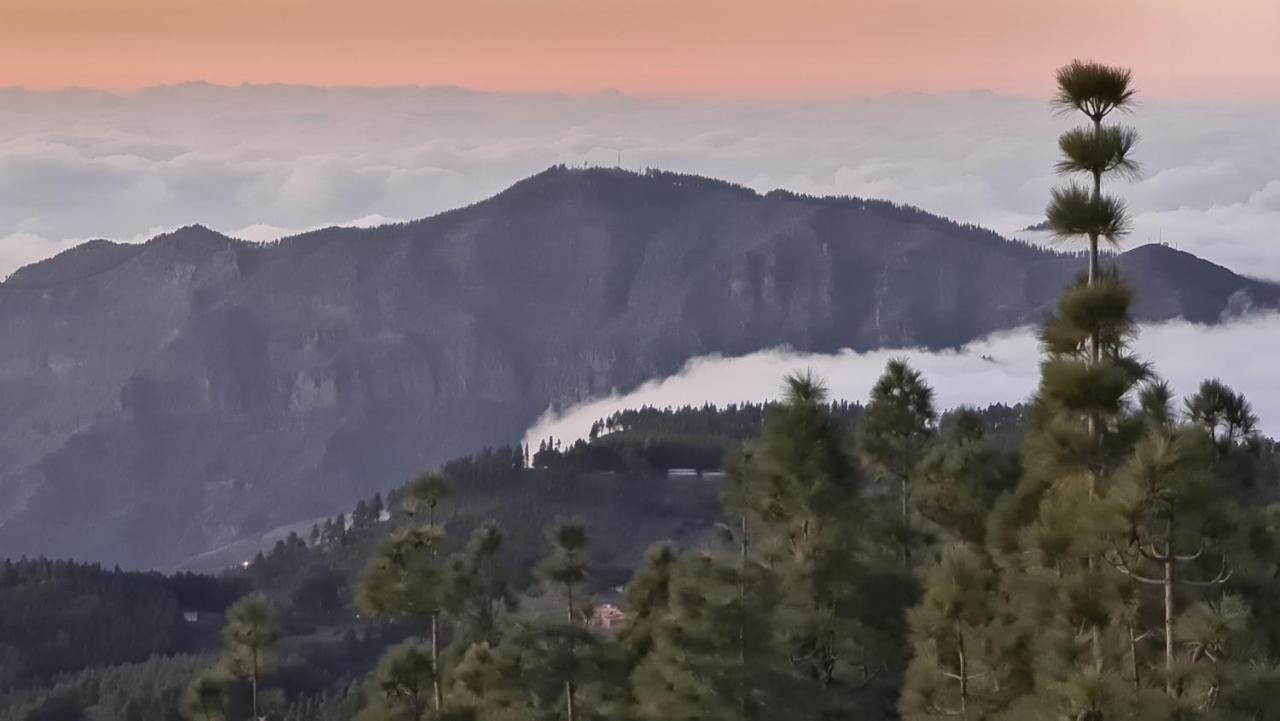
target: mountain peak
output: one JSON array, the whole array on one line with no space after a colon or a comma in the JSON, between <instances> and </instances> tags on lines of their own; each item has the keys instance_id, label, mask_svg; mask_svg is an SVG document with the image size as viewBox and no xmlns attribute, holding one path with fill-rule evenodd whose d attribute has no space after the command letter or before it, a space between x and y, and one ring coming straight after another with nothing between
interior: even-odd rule
<instances>
[{"instance_id":1,"label":"mountain peak","mask_svg":"<svg viewBox=\"0 0 1280 721\"><path fill-rule=\"evenodd\" d=\"M1082 268L1082 259L1019 243L912 208L882 201L757 192L731 183L678 173L555 166L475 205L416 222L377 229L330 228L279 243L252 246L199 225L181 228L135 246L98 241L22 271L0 288L0 408L0 498L10 498L0 544L13 553L39 552L140 565L165 564L301 518L328 515L421 469L488 445L516 442L549 405L563 406L678 372L691 357L742 354L783 346L813 353L895 347L950 348L992 332L1037 321ZM1251 307L1276 307L1280 290L1170 249L1141 247L1118 258L1138 297L1138 320L1217 319L1246 295Z\"/></svg>"},{"instance_id":2,"label":"mountain peak","mask_svg":"<svg viewBox=\"0 0 1280 721\"><path fill-rule=\"evenodd\" d=\"M0 287L12 288L50 286L81 281L116 266L134 255L139 249L138 245L119 243L103 239L93 239L77 245L49 258L20 268L0 283Z\"/></svg>"}]
</instances>

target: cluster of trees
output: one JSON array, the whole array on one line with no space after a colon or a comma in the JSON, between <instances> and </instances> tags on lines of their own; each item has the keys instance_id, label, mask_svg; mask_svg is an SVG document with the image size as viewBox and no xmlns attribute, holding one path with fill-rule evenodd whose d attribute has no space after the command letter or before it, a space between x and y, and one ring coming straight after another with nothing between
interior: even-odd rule
<instances>
[{"instance_id":1,"label":"cluster of trees","mask_svg":"<svg viewBox=\"0 0 1280 721\"><path fill-rule=\"evenodd\" d=\"M345 545L351 533L358 534L367 531L383 520L384 513L386 509L381 493L377 492L369 501L359 500L348 518L345 513L340 513L335 517L326 520L322 523L313 524L308 536L309 545L314 546L323 544L336 545ZM275 550L280 550L280 546L298 545L301 539L292 532L287 538L277 543Z\"/></svg>"},{"instance_id":2,"label":"cluster of trees","mask_svg":"<svg viewBox=\"0 0 1280 721\"><path fill-rule=\"evenodd\" d=\"M1207 381L1179 410L1168 385L1132 349L1131 294L1117 275L1098 266L1098 242L1119 240L1128 228L1123 202L1103 193L1103 178L1137 171L1131 155L1137 132L1103 120L1133 103L1129 72L1091 63L1074 63L1058 72L1060 107L1085 114L1090 124L1062 135L1060 172L1085 175L1092 183L1056 190L1048 211L1048 226L1061 236L1088 238L1088 272L1065 293L1040 333L1045 357L1025 433L1022 471L1014 488L987 504L986 520L966 533L953 524L938 525L946 542L921 569L922 599L910 612L912 659L903 684L901 711L907 717L1096 719L1275 718L1280 698L1273 627L1260 617L1271 613L1261 601L1274 592L1278 563L1274 520L1266 505L1275 489L1263 488L1255 419L1246 400L1216 380Z\"/></svg>"},{"instance_id":3,"label":"cluster of trees","mask_svg":"<svg viewBox=\"0 0 1280 721\"><path fill-rule=\"evenodd\" d=\"M72 721L76 719L119 719L123 721L181 721L180 697L193 676L210 661L205 655L180 654L172 656L154 656L138 663L106 665L59 675L47 683L0 692L0 719L19 721ZM127 629L145 633L145 628L134 626Z\"/></svg>"},{"instance_id":4,"label":"cluster of trees","mask_svg":"<svg viewBox=\"0 0 1280 721\"><path fill-rule=\"evenodd\" d=\"M220 611L243 591L240 582L181 574L167 577L158 573L129 572L76 562L35 559L0 563L0 690L46 682L58 675L94 665L108 666L142 661L155 654L174 654L198 649L203 638L183 620L183 611Z\"/></svg>"}]
</instances>

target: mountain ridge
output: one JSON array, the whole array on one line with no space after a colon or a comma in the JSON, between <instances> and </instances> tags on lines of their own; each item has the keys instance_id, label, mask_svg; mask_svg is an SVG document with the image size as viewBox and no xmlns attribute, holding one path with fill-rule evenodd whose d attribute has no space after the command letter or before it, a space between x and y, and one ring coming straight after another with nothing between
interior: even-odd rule
<instances>
[{"instance_id":1,"label":"mountain ridge","mask_svg":"<svg viewBox=\"0 0 1280 721\"><path fill-rule=\"evenodd\" d=\"M1038 320L1079 270L1079 257L1000 238L996 233L883 201L766 193L699 176L555 166L486 200L424 219L372 228L324 228L261 245L191 225L136 246L95 241L15 272L0 289L0 430L0 544L7 549L137 565L163 565L271 527L331 513L371 491L393 487L415 471L481 447L515 441L549 405L566 405L676 372L691 356L736 355L783 345L814 352L883 347L955 347L984 334ZM1143 246L1114 258L1136 288L1138 319L1211 322L1244 309L1280 306L1280 286L1248 279L1165 246Z\"/></svg>"}]
</instances>

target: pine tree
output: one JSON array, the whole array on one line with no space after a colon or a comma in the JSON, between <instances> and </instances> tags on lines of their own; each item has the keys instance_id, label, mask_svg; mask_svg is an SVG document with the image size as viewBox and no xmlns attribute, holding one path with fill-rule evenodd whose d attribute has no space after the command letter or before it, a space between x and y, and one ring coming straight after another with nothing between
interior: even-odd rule
<instances>
[{"instance_id":1,"label":"pine tree","mask_svg":"<svg viewBox=\"0 0 1280 721\"><path fill-rule=\"evenodd\" d=\"M448 588L441 557L444 540L443 530L436 523L436 513L449 492L447 484L438 474L422 474L413 480L400 496L404 514L410 519L426 519L424 523L396 531L382 545L363 571L357 591L357 605L371 615L387 618L420 618L430 621L430 648L432 708L437 715L443 713L445 704L442 679L443 671L439 650L440 616L447 604Z\"/></svg>"},{"instance_id":2,"label":"pine tree","mask_svg":"<svg viewBox=\"0 0 1280 721\"><path fill-rule=\"evenodd\" d=\"M182 697L179 710L183 718L189 721L225 721L226 679L216 672L206 671L197 675L186 689Z\"/></svg>"},{"instance_id":3,"label":"pine tree","mask_svg":"<svg viewBox=\"0 0 1280 721\"><path fill-rule=\"evenodd\" d=\"M1179 584L1221 584L1227 580L1227 559L1220 549L1210 548L1211 531L1204 526L1213 522L1215 498L1209 474L1211 450L1203 434L1156 427L1137 445L1132 458L1120 474L1114 495L1128 516L1130 526L1129 543L1108 554L1110 562L1134 581L1160 587L1163 607L1164 671L1168 696L1175 696L1174 680L1176 639L1174 628L1178 612L1175 604ZM1221 556L1221 567L1212 577L1202 580L1187 579L1185 569L1206 557ZM1146 570L1154 566L1155 573Z\"/></svg>"},{"instance_id":4,"label":"pine tree","mask_svg":"<svg viewBox=\"0 0 1280 721\"><path fill-rule=\"evenodd\" d=\"M1213 441L1218 461L1222 461L1238 444L1247 442L1256 432L1257 419L1249 402L1218 379L1210 379L1201 383L1197 393L1186 400L1186 411L1189 421L1203 429Z\"/></svg>"},{"instance_id":5,"label":"pine tree","mask_svg":"<svg viewBox=\"0 0 1280 721\"><path fill-rule=\"evenodd\" d=\"M515 624L506 630L498 644L480 642L469 647L451 674L451 694L485 721L554 721L566 718L567 706L566 688L572 684L576 695L581 690L592 691L591 684L599 674L595 666L596 638L578 624ZM578 718L579 708L575 704L574 713Z\"/></svg>"},{"instance_id":6,"label":"pine tree","mask_svg":"<svg viewBox=\"0 0 1280 721\"><path fill-rule=\"evenodd\" d=\"M803 705L785 694L796 686L787 682L786 666L779 664L773 641L773 619L778 597L776 584L765 581L763 567L751 563L744 580L741 569L703 554L681 558L658 552L640 584L627 594L643 602L642 630L628 638L632 641L643 637L646 652L633 667L630 678L637 717L657 721L675 721L801 718ZM739 589L744 585L751 589L744 608ZM744 625L751 632L741 634Z\"/></svg>"},{"instance_id":7,"label":"pine tree","mask_svg":"<svg viewBox=\"0 0 1280 721\"><path fill-rule=\"evenodd\" d=\"M253 719L260 719L259 694L262 678L269 671L271 664L270 651L280 635L272 606L260 593L243 598L228 609L226 625L223 634L226 645L226 654L223 660L223 667L231 676L249 681L251 688L251 704Z\"/></svg>"},{"instance_id":8,"label":"pine tree","mask_svg":"<svg viewBox=\"0 0 1280 721\"><path fill-rule=\"evenodd\" d=\"M1097 240L1117 241L1128 230L1122 202L1100 192L1104 173L1137 170L1129 156L1136 135L1130 130L1107 131L1101 121L1113 111L1127 107L1134 99L1128 71L1078 61L1058 71L1058 106L1083 112L1094 122L1091 130L1067 132L1059 143L1064 155L1059 171L1088 173L1095 181L1092 191L1076 186L1056 192L1048 210L1050 227L1061 237L1084 235L1089 239L1089 272L1065 292L1040 333L1044 352L1040 384L1032 403L1024 443L1024 473L1014 493L1000 501L993 520L991 541L1005 572L1004 586L1014 595L1013 619L1001 626L1008 633L1021 633L1025 650L1015 665L1031 671L1012 706L1016 714L1045 713L1095 721L1122 716L1132 710L1132 689L1123 685L1123 670L1132 648L1132 584L1102 559L1126 538L1126 521L1112 501L1116 470L1124 465L1144 425L1132 406L1140 384L1149 376L1148 368L1128 351L1135 329L1129 313L1131 294L1116 273L1098 269Z\"/></svg>"},{"instance_id":9,"label":"pine tree","mask_svg":"<svg viewBox=\"0 0 1280 721\"><path fill-rule=\"evenodd\" d=\"M970 543L958 543L944 548L941 557L924 570L924 599L910 613L911 640L914 654L905 678L900 709L905 720L954 717L968 720L989 718L1007 702L1003 691L1010 683L997 622L1003 613L996 569L981 547Z\"/></svg>"},{"instance_id":10,"label":"pine tree","mask_svg":"<svg viewBox=\"0 0 1280 721\"><path fill-rule=\"evenodd\" d=\"M651 652L659 624L665 622L670 605L670 589L679 554L673 545L667 542L660 542L650 547L646 552L643 563L633 575L626 588L627 623L617 637L626 654L628 668L632 669Z\"/></svg>"},{"instance_id":11,"label":"pine tree","mask_svg":"<svg viewBox=\"0 0 1280 721\"><path fill-rule=\"evenodd\" d=\"M433 716L434 702L434 690L438 685L430 647L412 640L388 649L366 683L365 704L357 717L357 721L423 721Z\"/></svg>"},{"instance_id":12,"label":"pine tree","mask_svg":"<svg viewBox=\"0 0 1280 721\"><path fill-rule=\"evenodd\" d=\"M465 548L460 552L451 556L446 567L444 578L446 598L445 604L453 618L457 619L458 632L454 643L461 648L480 642L497 642L503 614L514 612L517 606L516 598L502 567L503 534L495 522L489 521L474 530Z\"/></svg>"},{"instance_id":13,"label":"pine tree","mask_svg":"<svg viewBox=\"0 0 1280 721\"><path fill-rule=\"evenodd\" d=\"M903 567L910 568L912 538L911 495L916 466L924 455L935 431L936 413L933 406L933 391L918 373L902 359L892 359L887 364L884 372L873 388L862 424L861 452L866 465L881 478L896 485L899 498L900 525L897 530Z\"/></svg>"},{"instance_id":14,"label":"pine tree","mask_svg":"<svg viewBox=\"0 0 1280 721\"><path fill-rule=\"evenodd\" d=\"M548 590L564 600L564 622L555 623L529 622L508 624L498 640L473 642L465 651L450 677L452 693L458 700L457 706L473 709L481 718L497 721L535 719L578 719L584 716L581 700L584 689L600 706L604 696L615 695L598 688L601 675L598 640L585 628L586 602L585 589L589 576L589 537L584 526L571 520L558 521L544 530L550 552L536 570Z\"/></svg>"},{"instance_id":15,"label":"pine tree","mask_svg":"<svg viewBox=\"0 0 1280 721\"><path fill-rule=\"evenodd\" d=\"M777 654L791 663L797 678L814 685L819 693L809 698L834 706L846 702L845 693L858 685L854 679L858 669L867 666L870 626L864 623L869 608L861 531L864 525L851 435L828 412L825 386L810 374L787 377L785 401L770 410L760 441L731 464L726 501L730 511L751 534L751 557L769 570L784 593L777 612L787 622L778 626ZM893 612L875 622L893 625Z\"/></svg>"},{"instance_id":16,"label":"pine tree","mask_svg":"<svg viewBox=\"0 0 1280 721\"><path fill-rule=\"evenodd\" d=\"M1016 483L1017 463L997 452L986 436L981 418L970 409L959 409L947 417L940 442L932 446L917 466L913 508L921 518L923 527L944 542L962 541L979 544L984 541L987 520L998 495Z\"/></svg>"},{"instance_id":17,"label":"pine tree","mask_svg":"<svg viewBox=\"0 0 1280 721\"><path fill-rule=\"evenodd\" d=\"M1060 137L1059 146L1063 156L1056 169L1063 174L1084 174L1092 179L1092 189L1073 184L1064 189L1055 190L1047 212L1049 228L1060 237L1086 236L1089 244L1087 284L1092 285L1098 277L1098 245L1101 238L1115 243L1126 231L1128 223L1123 202L1112 196L1104 196L1102 188L1103 175L1110 173L1135 175L1139 168L1129 156L1137 140L1137 132L1127 127L1103 125L1104 120L1115 111L1127 111L1134 104L1136 96L1130 70L1077 60L1057 71L1058 92L1053 102L1063 113L1076 111L1085 115L1092 124L1089 128L1069 130Z\"/></svg>"},{"instance_id":18,"label":"pine tree","mask_svg":"<svg viewBox=\"0 0 1280 721\"><path fill-rule=\"evenodd\" d=\"M544 582L563 595L566 614L566 630L564 636L569 644L568 653L572 663L577 663L576 631L581 629L584 620L585 600L582 596L589 576L589 537L584 525L570 520L562 520L551 525L544 533L551 552L538 567L538 573ZM573 673L568 673L564 682L564 697L567 721L573 721L577 718L576 699L576 680Z\"/></svg>"}]
</instances>

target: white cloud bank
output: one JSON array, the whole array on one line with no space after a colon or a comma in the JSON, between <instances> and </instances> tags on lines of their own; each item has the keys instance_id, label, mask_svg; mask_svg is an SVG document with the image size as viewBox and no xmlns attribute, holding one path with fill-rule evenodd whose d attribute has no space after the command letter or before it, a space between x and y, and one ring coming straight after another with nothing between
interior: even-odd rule
<instances>
[{"instance_id":1,"label":"white cloud bank","mask_svg":"<svg viewBox=\"0 0 1280 721\"><path fill-rule=\"evenodd\" d=\"M1052 184L1056 134L1070 122L1053 118L1045 102L976 92L939 97L907 95L825 102L712 102L637 99L611 94L586 97L476 93L452 88L323 89L283 86L216 87L194 83L121 96L88 91L34 92L0 89L0 276L87 238L142 239L156 230L198 223L258 240L325 225L416 218L476 201L554 163L614 165L656 167L720 177L756 188L887 198L1010 234L1038 220ZM1249 274L1280 279L1280 107L1229 108L1148 103L1131 119L1145 135L1139 151L1147 176L1125 190L1137 215L1133 243L1159 239Z\"/></svg>"},{"instance_id":2,"label":"white cloud bank","mask_svg":"<svg viewBox=\"0 0 1280 721\"><path fill-rule=\"evenodd\" d=\"M957 351L885 350L863 353L847 351L832 355L805 354L782 350L763 351L736 358L706 357L691 359L679 375L646 383L634 392L593 400L558 413L549 413L529 430L524 441L534 444L551 436L570 442L586 436L593 421L626 408L755 402L780 398L784 375L808 369L825 379L833 397L863 403L889 357L907 357L935 388L940 409L965 405L1014 404L1028 399L1038 382L1040 353L1033 330L1024 328L976 341ZM1136 345L1141 356L1155 363L1156 372L1182 396L1194 392L1201 380L1216 376L1249 398L1261 420L1262 431L1274 437L1280 436L1280 385L1274 352L1276 338L1280 338L1280 314L1260 314L1209 327L1180 321L1144 326Z\"/></svg>"}]
</instances>

